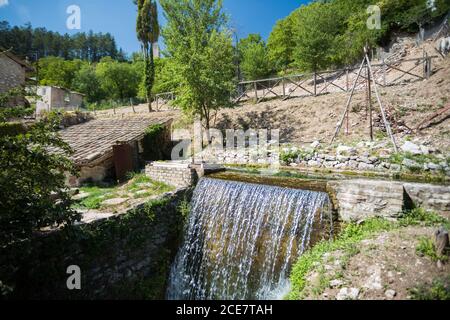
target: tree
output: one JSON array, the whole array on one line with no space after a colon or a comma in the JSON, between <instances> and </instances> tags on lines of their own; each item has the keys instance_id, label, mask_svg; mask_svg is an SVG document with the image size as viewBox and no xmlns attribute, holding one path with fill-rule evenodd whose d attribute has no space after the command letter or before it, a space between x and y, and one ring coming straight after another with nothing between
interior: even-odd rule
<instances>
[{"instance_id":1,"label":"tree","mask_svg":"<svg viewBox=\"0 0 450 320\"><path fill-rule=\"evenodd\" d=\"M91 103L99 101L104 98L104 92L101 87L101 84L96 74L96 70L93 65L85 64L76 72L72 87L75 90L86 95L86 100Z\"/></svg>"},{"instance_id":2,"label":"tree","mask_svg":"<svg viewBox=\"0 0 450 320\"><path fill-rule=\"evenodd\" d=\"M241 67L246 80L253 80L260 79L266 77L270 75L272 71L269 62L268 58L268 54L266 45L264 41L259 34L250 34L247 38L241 39L238 45L239 52L241 63Z\"/></svg>"},{"instance_id":3,"label":"tree","mask_svg":"<svg viewBox=\"0 0 450 320\"><path fill-rule=\"evenodd\" d=\"M315 2L309 5L303 6L299 9L295 21L295 40L297 45L294 52L295 62L298 67L304 70L311 71L315 71L328 68L331 64L333 54L335 54L334 47L334 37L338 34L340 21L337 19L336 14L332 9L331 4Z\"/></svg>"},{"instance_id":4,"label":"tree","mask_svg":"<svg viewBox=\"0 0 450 320\"><path fill-rule=\"evenodd\" d=\"M62 58L58 57L47 57L39 60L39 76L41 85L47 85L58 86L70 89L72 88L72 83L75 76L78 71L83 63L81 60L77 60L67 61Z\"/></svg>"},{"instance_id":5,"label":"tree","mask_svg":"<svg viewBox=\"0 0 450 320\"><path fill-rule=\"evenodd\" d=\"M152 89L155 78L155 70L153 50L153 44L157 42L159 37L159 28L156 2L152 0L134 0L134 3L137 4L138 10L136 29L138 39L141 43L141 46L144 58L144 77L145 89L150 113L152 110Z\"/></svg>"},{"instance_id":6,"label":"tree","mask_svg":"<svg viewBox=\"0 0 450 320\"><path fill-rule=\"evenodd\" d=\"M65 176L67 172L76 173L74 165L67 157L71 151L68 145L64 143L55 131L60 125L59 119L51 117L30 125L26 128L17 123L8 122L8 114L14 113L17 117L20 108L8 108L5 103L11 98L8 93L0 95L0 159L0 217L0 248L9 245L31 239L35 233L46 227L66 226L72 224L80 219L80 214L71 209L71 202L68 189L65 185ZM60 152L50 152L58 149Z\"/></svg>"},{"instance_id":7,"label":"tree","mask_svg":"<svg viewBox=\"0 0 450 320\"><path fill-rule=\"evenodd\" d=\"M278 21L274 27L268 39L267 48L268 46L268 58L270 62L278 72L282 72L287 73L288 68L289 68L294 60L293 57L293 53L295 46L293 27L293 15L291 15L284 19Z\"/></svg>"},{"instance_id":8,"label":"tree","mask_svg":"<svg viewBox=\"0 0 450 320\"><path fill-rule=\"evenodd\" d=\"M211 117L214 111L230 105L230 96L235 87L234 79L235 75L234 54L231 33L226 27L226 18L222 11L222 0L161 0L160 2L164 10L167 23L163 30L166 48L175 70L176 80L179 84L176 93L176 104L189 114L196 115L204 122L206 128L209 129Z\"/></svg>"},{"instance_id":9,"label":"tree","mask_svg":"<svg viewBox=\"0 0 450 320\"><path fill-rule=\"evenodd\" d=\"M98 64L96 68L96 75L103 89L108 97L115 99L122 99L136 97L139 84L141 77L139 73L134 69L132 64L128 63L121 63L110 58L103 58Z\"/></svg>"}]
</instances>

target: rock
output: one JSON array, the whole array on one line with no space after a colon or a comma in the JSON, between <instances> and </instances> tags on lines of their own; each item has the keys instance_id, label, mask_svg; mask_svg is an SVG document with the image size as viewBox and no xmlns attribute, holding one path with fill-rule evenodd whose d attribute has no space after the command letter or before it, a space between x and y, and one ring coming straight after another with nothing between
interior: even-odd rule
<instances>
[{"instance_id":1,"label":"rock","mask_svg":"<svg viewBox=\"0 0 450 320\"><path fill-rule=\"evenodd\" d=\"M332 162L336 161L336 157L328 155L326 157L325 155L325 160L328 161L334 161Z\"/></svg>"},{"instance_id":2,"label":"rock","mask_svg":"<svg viewBox=\"0 0 450 320\"><path fill-rule=\"evenodd\" d=\"M426 166L426 170L437 171L441 170L442 168L439 164L431 163L431 162L424 165Z\"/></svg>"},{"instance_id":3,"label":"rock","mask_svg":"<svg viewBox=\"0 0 450 320\"><path fill-rule=\"evenodd\" d=\"M338 161L342 163L346 162L350 160L351 159L347 156L338 155L336 158L337 160Z\"/></svg>"},{"instance_id":4,"label":"rock","mask_svg":"<svg viewBox=\"0 0 450 320\"><path fill-rule=\"evenodd\" d=\"M383 168L390 169L391 165L391 164L386 162L382 162L381 165Z\"/></svg>"},{"instance_id":5,"label":"rock","mask_svg":"<svg viewBox=\"0 0 450 320\"><path fill-rule=\"evenodd\" d=\"M76 201L82 200L90 196L90 194L86 192L81 192L71 198Z\"/></svg>"},{"instance_id":6,"label":"rock","mask_svg":"<svg viewBox=\"0 0 450 320\"><path fill-rule=\"evenodd\" d=\"M422 154L422 152L421 147L409 141L407 141L401 148L402 151L404 152L408 152L414 155L418 155Z\"/></svg>"},{"instance_id":7,"label":"rock","mask_svg":"<svg viewBox=\"0 0 450 320\"><path fill-rule=\"evenodd\" d=\"M376 157L369 157L369 161L373 164L380 162L378 161L380 160Z\"/></svg>"},{"instance_id":8,"label":"rock","mask_svg":"<svg viewBox=\"0 0 450 320\"><path fill-rule=\"evenodd\" d=\"M408 168L409 169L420 169L423 167L418 163L410 159L404 159L402 163L402 165Z\"/></svg>"},{"instance_id":9,"label":"rock","mask_svg":"<svg viewBox=\"0 0 450 320\"><path fill-rule=\"evenodd\" d=\"M367 270L367 274L369 275L364 285L364 287L370 290L381 290L383 287L381 281L381 268L375 265L374 266L370 266Z\"/></svg>"},{"instance_id":10,"label":"rock","mask_svg":"<svg viewBox=\"0 0 450 320\"><path fill-rule=\"evenodd\" d=\"M337 279L330 281L330 287L333 288L342 286L345 283L341 280Z\"/></svg>"},{"instance_id":11,"label":"rock","mask_svg":"<svg viewBox=\"0 0 450 320\"><path fill-rule=\"evenodd\" d=\"M401 171L401 166L397 164L391 164L390 166L390 170L395 171Z\"/></svg>"},{"instance_id":12,"label":"rock","mask_svg":"<svg viewBox=\"0 0 450 320\"><path fill-rule=\"evenodd\" d=\"M336 296L336 300L355 300L358 298L360 291L358 288L342 288Z\"/></svg>"},{"instance_id":13,"label":"rock","mask_svg":"<svg viewBox=\"0 0 450 320\"><path fill-rule=\"evenodd\" d=\"M358 168L359 163L358 162L354 160L350 160L348 163L348 167L355 169Z\"/></svg>"},{"instance_id":14,"label":"rock","mask_svg":"<svg viewBox=\"0 0 450 320\"><path fill-rule=\"evenodd\" d=\"M129 200L126 198L116 198L112 199L106 200L102 202L102 205L107 206L115 206L120 205L124 203Z\"/></svg>"},{"instance_id":15,"label":"rock","mask_svg":"<svg viewBox=\"0 0 450 320\"><path fill-rule=\"evenodd\" d=\"M308 162L308 166L313 167L320 167L321 165L322 164L317 161L311 160Z\"/></svg>"},{"instance_id":16,"label":"rock","mask_svg":"<svg viewBox=\"0 0 450 320\"><path fill-rule=\"evenodd\" d=\"M430 153L430 149L427 147L422 145L421 147L420 145L421 154L425 155L429 155Z\"/></svg>"},{"instance_id":17,"label":"rock","mask_svg":"<svg viewBox=\"0 0 450 320\"><path fill-rule=\"evenodd\" d=\"M359 162L358 169L365 170L371 170L375 168L376 167L372 164L369 164L362 162L360 164Z\"/></svg>"},{"instance_id":18,"label":"rock","mask_svg":"<svg viewBox=\"0 0 450 320\"><path fill-rule=\"evenodd\" d=\"M393 298L397 295L396 291L395 291L391 289L387 290L386 290L385 294L386 298L391 299L395 299Z\"/></svg>"},{"instance_id":19,"label":"rock","mask_svg":"<svg viewBox=\"0 0 450 320\"><path fill-rule=\"evenodd\" d=\"M339 145L336 150L336 154L339 155L353 156L357 154L357 150L355 148L346 146L344 145Z\"/></svg>"},{"instance_id":20,"label":"rock","mask_svg":"<svg viewBox=\"0 0 450 320\"><path fill-rule=\"evenodd\" d=\"M318 141L314 141L311 145L310 144L311 148L316 149L320 146L320 142Z\"/></svg>"}]
</instances>

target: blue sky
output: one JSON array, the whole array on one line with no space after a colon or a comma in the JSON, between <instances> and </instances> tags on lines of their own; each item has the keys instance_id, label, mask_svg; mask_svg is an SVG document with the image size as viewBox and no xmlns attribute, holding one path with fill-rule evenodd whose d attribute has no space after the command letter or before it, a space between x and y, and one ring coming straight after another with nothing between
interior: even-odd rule
<instances>
[{"instance_id":1,"label":"blue sky","mask_svg":"<svg viewBox=\"0 0 450 320\"><path fill-rule=\"evenodd\" d=\"M49 30L71 34L76 32L66 28L66 21L69 15L65 12L70 5L78 5L81 10L81 31L109 32L114 35L119 46L129 53L140 50L135 34L135 25L136 9L131 0L0 0L0 20L6 20L12 25L22 25L29 22L35 27L44 27ZM273 26L277 20L286 16L308 0L224 0L224 10L231 17L230 25L237 30L239 37L244 37L250 33L260 33L264 38L268 37ZM160 23L164 24L161 12L160 14Z\"/></svg>"}]
</instances>

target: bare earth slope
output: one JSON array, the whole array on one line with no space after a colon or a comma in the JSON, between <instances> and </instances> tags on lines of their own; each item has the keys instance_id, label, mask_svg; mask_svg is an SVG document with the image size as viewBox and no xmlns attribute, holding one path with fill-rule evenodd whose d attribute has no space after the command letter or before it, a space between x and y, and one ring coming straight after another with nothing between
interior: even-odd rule
<instances>
[{"instance_id":1,"label":"bare earth slope","mask_svg":"<svg viewBox=\"0 0 450 320\"><path fill-rule=\"evenodd\" d=\"M294 98L284 101L280 99L274 99L256 104L248 102L233 109L221 110L216 119L216 127L223 129L227 128L244 129L250 128L257 129L261 128L280 129L282 142L300 145L318 140L322 142L330 141L334 133L336 126L342 116L349 94L342 92L313 97L306 97ZM403 121L407 127L414 129L424 120L438 110L450 104L450 56L445 59L441 57L433 60L433 74L430 79L418 81L390 87L379 88L384 106L390 113L394 115L397 122ZM342 129L338 141L347 143L368 139L369 131L369 122L366 112L366 91L360 91L355 94L351 107L350 120L350 133L347 137ZM413 133L410 138L429 144L447 154L450 147L450 122L449 118L419 133ZM410 55L405 56L404 60L416 56L423 49L413 46L409 51ZM376 103L374 94L375 119L379 117L379 109ZM400 133L397 138L401 141L405 134ZM375 135L380 136L379 130L375 127ZM436 52L430 50L428 45L428 51L432 54Z\"/></svg>"}]
</instances>

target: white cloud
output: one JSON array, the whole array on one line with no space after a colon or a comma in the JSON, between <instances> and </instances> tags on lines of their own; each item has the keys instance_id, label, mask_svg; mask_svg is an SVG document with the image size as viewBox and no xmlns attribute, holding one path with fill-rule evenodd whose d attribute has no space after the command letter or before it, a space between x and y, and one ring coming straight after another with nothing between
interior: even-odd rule
<instances>
[{"instance_id":1,"label":"white cloud","mask_svg":"<svg viewBox=\"0 0 450 320\"><path fill-rule=\"evenodd\" d=\"M0 7L7 6L9 4L9 0L0 0Z\"/></svg>"}]
</instances>

